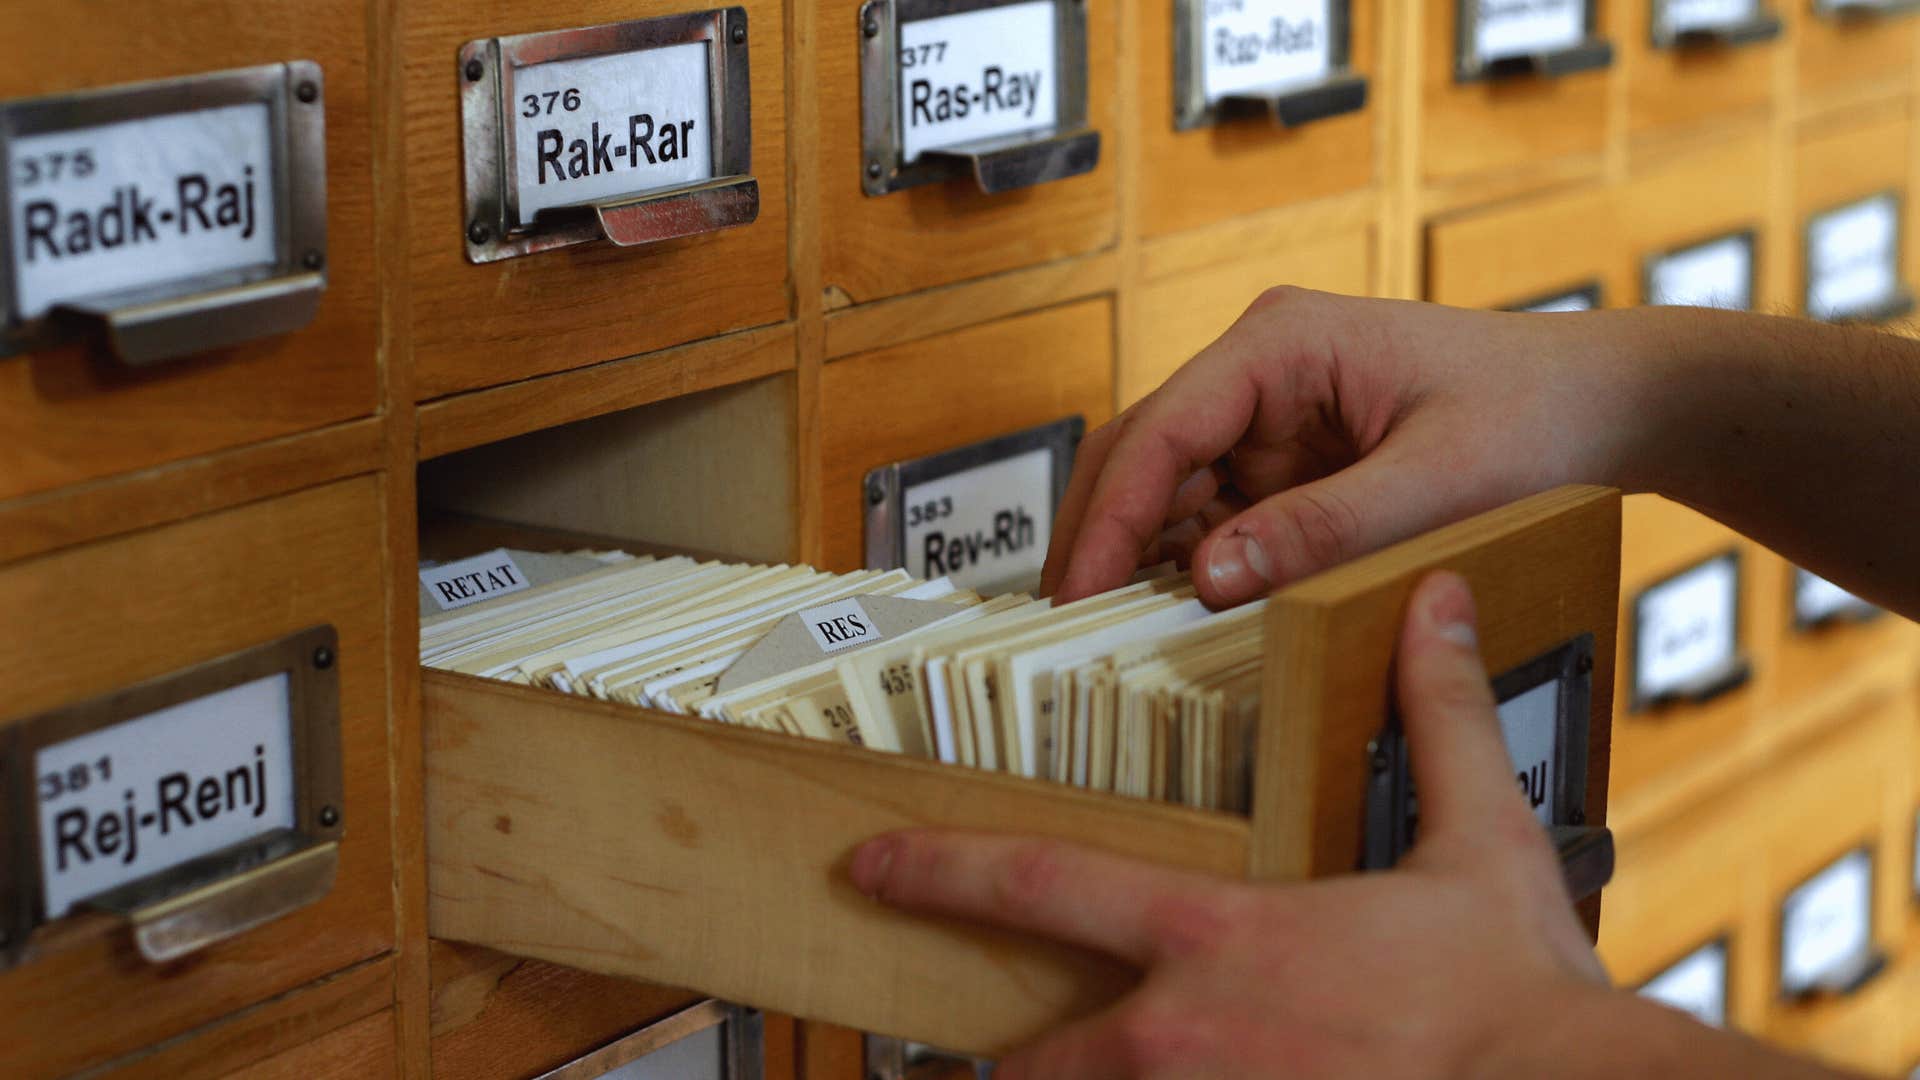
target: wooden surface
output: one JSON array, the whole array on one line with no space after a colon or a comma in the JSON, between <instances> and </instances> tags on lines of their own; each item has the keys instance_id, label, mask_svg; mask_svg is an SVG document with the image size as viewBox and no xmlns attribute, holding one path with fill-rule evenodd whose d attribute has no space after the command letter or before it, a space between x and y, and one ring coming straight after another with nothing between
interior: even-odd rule
<instances>
[{"instance_id":1,"label":"wooden surface","mask_svg":"<svg viewBox=\"0 0 1920 1080\"><path fill-rule=\"evenodd\" d=\"M1173 24L1167 4L1123 3L1132 55L1144 59L1137 69L1138 93L1127 137L1138 140L1143 161L1137 211L1142 236L1152 237L1215 223L1267 209L1369 186L1375 179L1374 145L1378 111L1378 0L1352 0L1351 69L1369 78L1370 107L1288 129L1261 113L1182 132L1174 129Z\"/></svg>"},{"instance_id":2,"label":"wooden surface","mask_svg":"<svg viewBox=\"0 0 1920 1080\"><path fill-rule=\"evenodd\" d=\"M429 861L433 934L591 970L695 988L727 999L974 1051L1000 1052L1111 1001L1132 979L1117 963L1011 934L904 915L862 898L845 878L845 861L856 843L889 829L932 824L1047 835L1191 869L1233 876L1246 864L1247 826L1231 817L658 714L482 680L423 671L427 736Z\"/></svg>"},{"instance_id":3,"label":"wooden surface","mask_svg":"<svg viewBox=\"0 0 1920 1080\"><path fill-rule=\"evenodd\" d=\"M0 362L0 501L369 415L377 403L376 321L378 281L374 272L365 6L349 4L308 4L264 18L245 0L191 0L167 5L117 4L105 18L100 4L10 5L0 11L0 39L37 44L14 51L0 74L0 100L300 59L321 63L325 82L328 285L313 323L301 331L137 371L93 358L78 344Z\"/></svg>"},{"instance_id":4,"label":"wooden surface","mask_svg":"<svg viewBox=\"0 0 1920 1080\"><path fill-rule=\"evenodd\" d=\"M1426 298L1457 306L1507 308L1529 303L1598 281L1606 304L1618 304L1638 294L1637 284L1624 273L1623 262L1614 248L1613 201L1604 190L1588 189L1540 195L1479 213L1438 220L1427 228Z\"/></svg>"},{"instance_id":5,"label":"wooden surface","mask_svg":"<svg viewBox=\"0 0 1920 1080\"><path fill-rule=\"evenodd\" d=\"M1683 150L1644 157L1634 177L1620 186L1614 197L1617 207L1612 218L1618 230L1605 248L1626 263L1615 274L1631 282L1631 291L1611 298L1617 307L1646 303L1644 277L1649 260L1671 250L1714 239L1745 229L1754 230L1756 287L1753 307L1762 311L1787 303L1790 298L1768 294L1766 270L1773 260L1787 257L1788 243L1767 226L1772 199L1769 146L1762 130L1745 128L1723 138L1696 140Z\"/></svg>"},{"instance_id":6,"label":"wooden surface","mask_svg":"<svg viewBox=\"0 0 1920 1080\"><path fill-rule=\"evenodd\" d=\"M359 1020L304 1045L284 1052L229 1074L229 1080L371 1080L399 1075L399 1061L396 1049L394 1010L390 1010Z\"/></svg>"},{"instance_id":7,"label":"wooden surface","mask_svg":"<svg viewBox=\"0 0 1920 1080\"><path fill-rule=\"evenodd\" d=\"M584 26L684 12L686 5L667 0L486 0L482 2L404 4L406 159L410 207L412 319L408 328L414 368L414 393L420 400L652 351L724 332L782 321L789 316L785 94L782 59L783 5L773 0L741 0L748 18L752 107L752 162L762 201L755 223L703 236L629 249L598 242L484 265L469 264L464 250L463 182L456 56L464 42L486 37Z\"/></svg>"},{"instance_id":8,"label":"wooden surface","mask_svg":"<svg viewBox=\"0 0 1920 1080\"><path fill-rule=\"evenodd\" d=\"M1915 61L1916 23L1910 16L1850 19L1839 19L1813 14L1810 3L1778 3L1780 14L1787 19L1794 45L1796 86L1804 114L1817 114L1831 100L1849 101L1845 94L1869 93L1882 97L1895 97L1908 91Z\"/></svg>"},{"instance_id":9,"label":"wooden surface","mask_svg":"<svg viewBox=\"0 0 1920 1080\"><path fill-rule=\"evenodd\" d=\"M1113 395L1113 313L1110 301L1095 298L831 362L822 371L818 431L821 465L822 568L842 571L864 567L864 474L874 467L964 445L977 440L1079 414L1091 430L1111 415Z\"/></svg>"},{"instance_id":10,"label":"wooden surface","mask_svg":"<svg viewBox=\"0 0 1920 1080\"><path fill-rule=\"evenodd\" d=\"M1444 528L1312 577L1274 594L1267 618L1266 679L1255 762L1251 877L1291 879L1350 872L1358 863L1370 742L1386 725L1392 659L1409 594L1422 575L1442 567L1465 575L1476 595L1482 656L1491 672L1506 671L1585 633L1595 635L1586 819L1594 825L1606 822L1614 604L1619 554L1619 494L1608 489L1566 486Z\"/></svg>"},{"instance_id":11,"label":"wooden surface","mask_svg":"<svg viewBox=\"0 0 1920 1080\"><path fill-rule=\"evenodd\" d=\"M324 901L173 964L157 966L138 961L124 932L67 936L60 948L0 976L0 1075L33 1076L62 1073L146 1046L394 947L389 818L386 636L381 572L385 542L380 479L364 477L0 567L0 610L34 617L0 619L0 682L8 687L3 723L275 639L318 623L332 623L339 635L341 741L345 780L344 837L337 879Z\"/></svg>"},{"instance_id":12,"label":"wooden surface","mask_svg":"<svg viewBox=\"0 0 1920 1080\"><path fill-rule=\"evenodd\" d=\"M1637 138L1683 130L1703 131L1766 110L1775 100L1773 72L1783 54L1792 51L1787 37L1742 46L1654 47L1651 37L1652 3L1618 2L1608 5L1619 29L1613 40L1626 88L1626 124L1629 136ZM1774 0L1759 6L1776 11L1799 0Z\"/></svg>"},{"instance_id":13,"label":"wooden surface","mask_svg":"<svg viewBox=\"0 0 1920 1080\"><path fill-rule=\"evenodd\" d=\"M1905 101L1871 110L1860 123L1835 122L1802 131L1794 149L1797 182L1794 190L1791 252L1793 293L1790 299L1795 310L1801 310L1805 295L1805 227L1809 216L1888 190L1905 193L1902 227L1902 264L1909 284L1920 279L1920 230L1912 224L1916 206L1914 195L1912 112Z\"/></svg>"},{"instance_id":14,"label":"wooden surface","mask_svg":"<svg viewBox=\"0 0 1920 1080\"><path fill-rule=\"evenodd\" d=\"M982 194L969 180L930 184L877 197L867 197L862 187L858 2L854 0L796 0L813 28L810 95L817 95L818 139L816 186L821 286L829 308L861 303L1096 251L1112 245L1116 234L1115 110L1117 4L1087 4L1089 125L1103 134L1100 164L1089 174L995 195Z\"/></svg>"}]
</instances>

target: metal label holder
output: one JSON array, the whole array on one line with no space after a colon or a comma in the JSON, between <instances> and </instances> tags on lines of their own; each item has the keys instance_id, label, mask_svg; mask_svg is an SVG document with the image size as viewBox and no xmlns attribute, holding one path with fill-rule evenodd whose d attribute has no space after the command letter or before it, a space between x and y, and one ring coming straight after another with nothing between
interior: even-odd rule
<instances>
[{"instance_id":1,"label":"metal label holder","mask_svg":"<svg viewBox=\"0 0 1920 1080\"><path fill-rule=\"evenodd\" d=\"M1667 16L1670 0L1653 0L1649 31L1651 45L1657 49L1681 49L1734 48L1767 42L1778 38L1783 30L1783 23L1780 17L1758 5L1754 15L1746 19L1715 26L1695 27L1677 31L1669 28Z\"/></svg>"},{"instance_id":2,"label":"metal label holder","mask_svg":"<svg viewBox=\"0 0 1920 1080\"><path fill-rule=\"evenodd\" d=\"M1887 969L1890 957L1875 941L1875 884L1878 868L1871 843L1862 843L1849 849L1799 880L1784 896L1776 913L1778 925L1775 979L1780 999L1788 1003L1803 1004L1826 998L1848 998L1866 987ZM1814 983L1802 988L1789 989L1782 978L1787 946L1785 904L1813 881L1855 855L1864 855L1868 861L1869 875L1866 915L1868 928L1868 940L1860 953Z\"/></svg>"},{"instance_id":3,"label":"metal label holder","mask_svg":"<svg viewBox=\"0 0 1920 1080\"><path fill-rule=\"evenodd\" d=\"M1683 702L1699 705L1739 689L1751 679L1752 669L1741 640L1742 601L1737 584L1734 593L1733 624L1735 628L1735 649L1727 661L1702 674L1684 686L1657 693L1649 693L1642 685L1637 659L1644 618L1643 607L1647 596L1662 586L1714 562L1725 560L1734 564L1736 584L1744 571L1737 547L1703 559L1649 584L1636 595L1631 606L1631 624L1628 662L1630 669L1628 710L1635 713L1647 712L1672 703Z\"/></svg>"},{"instance_id":4,"label":"metal label holder","mask_svg":"<svg viewBox=\"0 0 1920 1080\"><path fill-rule=\"evenodd\" d=\"M1037 449L1048 449L1053 455L1051 506L1057 507L1066 490L1075 451L1085 429L1084 419L1078 415L916 459L884 465L868 471L863 482L865 566L869 569L895 569L905 565L906 517L901 508L905 492L917 485Z\"/></svg>"},{"instance_id":5,"label":"metal label holder","mask_svg":"<svg viewBox=\"0 0 1920 1080\"><path fill-rule=\"evenodd\" d=\"M920 1066L931 1063L957 1063L970 1068L976 1080L991 1080L995 1065L991 1060L955 1054L894 1037L866 1034L864 1040L865 1076L870 1080L908 1080ZM952 1070L941 1070L940 1076L951 1075Z\"/></svg>"},{"instance_id":6,"label":"metal label holder","mask_svg":"<svg viewBox=\"0 0 1920 1080\"><path fill-rule=\"evenodd\" d=\"M1812 314L1815 279L1813 234L1817 225L1829 215L1875 200L1888 200L1893 204L1896 228L1892 246L1893 277L1897 284L1893 292L1877 303L1829 316L1827 321L1839 323L1880 324L1892 322L1913 312L1916 306L1915 296L1910 286L1900 278L1900 258L1906 229L1904 196L1896 189L1886 189L1875 193L1828 207L1809 216L1802 230L1803 311ZM1920 11L1920 0L1915 0L1915 8Z\"/></svg>"},{"instance_id":7,"label":"metal label holder","mask_svg":"<svg viewBox=\"0 0 1920 1080\"><path fill-rule=\"evenodd\" d=\"M1798 567L1793 567L1793 586L1789 602L1792 609L1792 625L1796 632L1810 633L1844 625L1858 625L1874 621L1886 615L1887 610L1854 596L1853 602L1812 617L1803 612L1798 604L1799 584L1803 578L1814 576L1810 572Z\"/></svg>"},{"instance_id":8,"label":"metal label holder","mask_svg":"<svg viewBox=\"0 0 1920 1080\"><path fill-rule=\"evenodd\" d=\"M1363 109L1369 96L1368 79L1350 70L1351 22L1350 0L1334 0L1329 5L1327 25L1330 73L1325 79L1309 84L1230 94L1211 104L1206 101L1204 81L1206 45L1204 30L1205 0L1175 0L1174 25L1174 127L1182 131L1216 124L1223 120L1253 115L1265 115L1278 126L1289 128Z\"/></svg>"},{"instance_id":9,"label":"metal label holder","mask_svg":"<svg viewBox=\"0 0 1920 1080\"><path fill-rule=\"evenodd\" d=\"M1586 301L1589 310L1596 310L1602 307L1603 292L1601 282L1593 280L1571 288L1558 289L1535 296L1525 301L1505 307L1501 310L1512 312L1535 312L1544 305L1577 297Z\"/></svg>"},{"instance_id":10,"label":"metal label holder","mask_svg":"<svg viewBox=\"0 0 1920 1080\"><path fill-rule=\"evenodd\" d=\"M334 628L323 625L89 700L40 714L0 730L0 868L0 971L30 960L36 933L47 923L43 901L34 764L41 749L242 683L281 673L287 674L295 781L294 829L276 829L90 897L71 918L88 909L118 916L129 926L137 950L149 963L166 963L323 899L332 887L344 825L342 764L339 734L338 647Z\"/></svg>"},{"instance_id":11,"label":"metal label holder","mask_svg":"<svg viewBox=\"0 0 1920 1080\"><path fill-rule=\"evenodd\" d=\"M1730 991L1733 984L1733 969L1736 961L1732 948L1732 934L1724 930L1688 949L1660 967L1656 972L1633 988L1636 995L1644 995L1647 988L1683 963L1707 949L1718 949L1721 958L1722 970L1721 994L1723 1002L1731 1001Z\"/></svg>"},{"instance_id":12,"label":"metal label holder","mask_svg":"<svg viewBox=\"0 0 1920 1080\"><path fill-rule=\"evenodd\" d=\"M575 1060L541 1074L534 1080L595 1080L680 1041L718 1026L723 1027L721 1080L762 1080L764 1069L764 1017L758 1010L710 999L698 1003L635 1030Z\"/></svg>"},{"instance_id":13,"label":"metal label holder","mask_svg":"<svg viewBox=\"0 0 1920 1080\"><path fill-rule=\"evenodd\" d=\"M1595 0L1586 0L1584 7L1585 35L1583 40L1565 48L1504 57L1485 62L1476 55L1475 42L1477 34L1479 0L1456 0L1455 83L1466 83L1504 80L1523 77L1556 78L1610 66L1613 59L1612 43L1598 35Z\"/></svg>"},{"instance_id":14,"label":"metal label holder","mask_svg":"<svg viewBox=\"0 0 1920 1080\"><path fill-rule=\"evenodd\" d=\"M1743 240L1748 256L1748 270L1746 284L1747 303L1740 310L1752 310L1753 301L1760 293L1759 251L1757 226L1748 227L1718 233L1699 240L1665 248L1642 257L1640 271L1641 303L1654 304L1654 275L1657 267L1664 260L1731 239Z\"/></svg>"},{"instance_id":15,"label":"metal label holder","mask_svg":"<svg viewBox=\"0 0 1920 1080\"><path fill-rule=\"evenodd\" d=\"M600 240L624 247L684 238L753 223L759 214L759 187L752 173L750 76L746 10L739 6L618 23L468 41L459 51L457 66L462 116L466 258L482 264ZM531 225L520 225L513 176L515 153L511 108L515 69L541 63L634 52L698 42L708 43L713 179L539 211Z\"/></svg>"},{"instance_id":16,"label":"metal label holder","mask_svg":"<svg viewBox=\"0 0 1920 1080\"><path fill-rule=\"evenodd\" d=\"M1577 901L1599 892L1612 877L1615 850L1609 828L1587 825L1586 812L1594 639L1591 634L1583 634L1491 680L1496 702L1503 704L1542 685L1557 684L1556 723L1557 754L1555 804L1564 810L1548 828L1572 898ZM1390 715L1388 726L1369 746L1370 763L1360 866L1362 870L1389 869L1412 848L1417 837L1418 814L1417 797L1412 786L1409 749L1397 712Z\"/></svg>"},{"instance_id":17,"label":"metal label holder","mask_svg":"<svg viewBox=\"0 0 1920 1080\"><path fill-rule=\"evenodd\" d=\"M188 77L144 82L0 104L0 205L11 206L13 138L241 104L263 103L269 108L277 250L273 265L198 275L158 285L62 302L38 318L23 320L16 315L10 213L0 218L0 307L6 314L0 357L47 348L75 340L93 340L121 364L139 367L300 329L312 322L327 281L326 191L324 83L318 63L293 61Z\"/></svg>"},{"instance_id":18,"label":"metal label holder","mask_svg":"<svg viewBox=\"0 0 1920 1080\"><path fill-rule=\"evenodd\" d=\"M913 164L903 164L900 98L899 33L901 24L922 19L964 14L1006 5L1010 0L867 0L858 12L861 37L861 110L863 189L868 196L878 196L920 185L970 177L985 194L996 194L1091 172L1098 164L1101 136L1087 127L1088 97L1086 7L1084 0L1054 0L1057 85L1056 127L1049 131L1002 136L923 152Z\"/></svg>"},{"instance_id":19,"label":"metal label holder","mask_svg":"<svg viewBox=\"0 0 1920 1080\"><path fill-rule=\"evenodd\" d=\"M1920 0L1835 0L1813 0L1813 9L1816 15L1841 21L1868 20L1909 15L1920 10Z\"/></svg>"}]
</instances>

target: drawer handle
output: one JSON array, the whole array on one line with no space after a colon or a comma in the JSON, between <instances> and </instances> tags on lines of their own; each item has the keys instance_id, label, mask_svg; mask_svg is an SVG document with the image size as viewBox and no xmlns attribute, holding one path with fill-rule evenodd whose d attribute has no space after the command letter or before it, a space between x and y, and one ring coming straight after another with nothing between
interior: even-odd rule
<instances>
[{"instance_id":1,"label":"drawer handle","mask_svg":"<svg viewBox=\"0 0 1920 1080\"><path fill-rule=\"evenodd\" d=\"M1315 121L1361 110L1368 99L1368 81L1363 75L1347 74L1315 85L1291 91L1267 94L1235 94L1221 98L1221 104L1232 110L1263 111L1270 113L1275 123L1288 128L1296 127Z\"/></svg>"},{"instance_id":2,"label":"drawer handle","mask_svg":"<svg viewBox=\"0 0 1920 1080\"><path fill-rule=\"evenodd\" d=\"M1572 899L1577 902L1599 893L1611 880L1615 867L1615 846L1610 829L1603 826L1552 826L1550 835L1560 859L1564 879Z\"/></svg>"},{"instance_id":3,"label":"drawer handle","mask_svg":"<svg viewBox=\"0 0 1920 1080\"><path fill-rule=\"evenodd\" d=\"M245 932L322 899L332 889L338 862L337 841L316 842L262 865L154 902L137 889L117 890L92 899L88 906L127 918L140 956L154 964L166 963Z\"/></svg>"},{"instance_id":4,"label":"drawer handle","mask_svg":"<svg viewBox=\"0 0 1920 1080\"><path fill-rule=\"evenodd\" d=\"M1845 20L1859 19L1864 20L1906 15L1920 9L1920 0L1889 0L1885 2L1870 0L1828 0L1824 3L1816 2L1814 11L1834 19Z\"/></svg>"},{"instance_id":5,"label":"drawer handle","mask_svg":"<svg viewBox=\"0 0 1920 1080\"><path fill-rule=\"evenodd\" d=\"M1487 62L1479 71L1479 77L1487 79L1504 79L1530 75L1543 78L1557 78L1577 73L1609 67L1614 57L1610 42L1600 39L1592 39L1562 50L1506 57Z\"/></svg>"},{"instance_id":6,"label":"drawer handle","mask_svg":"<svg viewBox=\"0 0 1920 1080\"><path fill-rule=\"evenodd\" d=\"M1903 317L1913 312L1916 305L1914 293L1903 285L1897 292L1880 303L1841 315L1831 321L1842 323L1876 324L1889 322Z\"/></svg>"},{"instance_id":7,"label":"drawer handle","mask_svg":"<svg viewBox=\"0 0 1920 1080\"><path fill-rule=\"evenodd\" d=\"M51 313L56 320L102 338L113 355L128 366L146 366L190 354L299 330L313 320L326 279L322 272L305 272L236 286L158 300L134 300L124 294L58 304Z\"/></svg>"},{"instance_id":8,"label":"drawer handle","mask_svg":"<svg viewBox=\"0 0 1920 1080\"><path fill-rule=\"evenodd\" d=\"M1774 14L1759 14L1747 20L1720 26L1691 28L1672 35L1670 42L1661 43L1684 49L1711 47L1736 47L1772 41L1781 34L1783 26L1781 19Z\"/></svg>"},{"instance_id":9,"label":"drawer handle","mask_svg":"<svg viewBox=\"0 0 1920 1080\"><path fill-rule=\"evenodd\" d=\"M1888 955L1877 947L1868 949L1853 961L1810 987L1782 995L1790 1002L1803 1004L1825 998L1842 999L1856 995L1885 973L1889 965Z\"/></svg>"},{"instance_id":10,"label":"drawer handle","mask_svg":"<svg viewBox=\"0 0 1920 1080\"><path fill-rule=\"evenodd\" d=\"M693 186L638 196L630 196L592 204L591 210L605 239L618 246L627 247L687 237L752 223L758 217L759 195L757 179L751 176L727 176Z\"/></svg>"},{"instance_id":11,"label":"drawer handle","mask_svg":"<svg viewBox=\"0 0 1920 1080\"><path fill-rule=\"evenodd\" d=\"M939 165L952 176L971 175L982 192L991 195L1085 174L1098 165L1101 139L1098 131L1078 130L1038 138L1018 137L925 151L920 160Z\"/></svg>"},{"instance_id":12,"label":"drawer handle","mask_svg":"<svg viewBox=\"0 0 1920 1080\"><path fill-rule=\"evenodd\" d=\"M1694 681L1644 700L1637 707L1644 710L1682 702L1695 705L1701 705L1737 690L1751 680L1752 665L1743 657L1735 657L1722 667L1702 675Z\"/></svg>"}]
</instances>

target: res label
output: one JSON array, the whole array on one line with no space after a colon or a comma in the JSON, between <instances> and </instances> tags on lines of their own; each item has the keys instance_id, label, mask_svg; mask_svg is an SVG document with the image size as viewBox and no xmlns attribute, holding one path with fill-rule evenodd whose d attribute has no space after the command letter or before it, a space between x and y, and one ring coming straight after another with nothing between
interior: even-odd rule
<instances>
[{"instance_id":1,"label":"res label","mask_svg":"<svg viewBox=\"0 0 1920 1080\"><path fill-rule=\"evenodd\" d=\"M901 165L913 164L925 151L1051 128L1057 125L1058 85L1055 3L1051 0L1031 0L964 13L904 22L899 29Z\"/></svg>"}]
</instances>

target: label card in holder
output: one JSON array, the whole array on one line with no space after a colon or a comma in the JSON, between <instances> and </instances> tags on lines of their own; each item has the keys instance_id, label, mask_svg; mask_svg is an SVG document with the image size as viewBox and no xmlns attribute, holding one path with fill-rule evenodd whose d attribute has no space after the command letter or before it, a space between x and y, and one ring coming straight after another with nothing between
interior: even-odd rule
<instances>
[{"instance_id":1,"label":"label card in holder","mask_svg":"<svg viewBox=\"0 0 1920 1080\"><path fill-rule=\"evenodd\" d=\"M1820 319L1876 318L1900 312L1885 310L1902 302L1906 294L1900 272L1901 200L1889 191L1811 216L1806 227L1806 286L1805 307L1808 315Z\"/></svg>"},{"instance_id":2,"label":"label card in holder","mask_svg":"<svg viewBox=\"0 0 1920 1080\"><path fill-rule=\"evenodd\" d=\"M1761 0L1654 0L1655 39L1657 43L1669 42L1685 34L1721 30L1748 24L1764 16Z\"/></svg>"},{"instance_id":3,"label":"label card in holder","mask_svg":"<svg viewBox=\"0 0 1920 1080\"><path fill-rule=\"evenodd\" d=\"M1641 996L1684 1011L1703 1023L1717 1027L1725 1027L1727 1020L1729 957L1728 941L1721 937L1697 949L1644 983L1637 991Z\"/></svg>"},{"instance_id":4,"label":"label card in holder","mask_svg":"<svg viewBox=\"0 0 1920 1080\"><path fill-rule=\"evenodd\" d=\"M1644 267L1644 302L1653 305L1695 306L1747 311L1752 308L1756 278L1755 235L1747 230L1652 256Z\"/></svg>"},{"instance_id":5,"label":"label card in holder","mask_svg":"<svg viewBox=\"0 0 1920 1080\"><path fill-rule=\"evenodd\" d=\"M1203 0L1204 92L1206 102L1215 103L1227 96L1253 90L1305 85L1326 79L1337 66L1332 0Z\"/></svg>"},{"instance_id":6,"label":"label card in holder","mask_svg":"<svg viewBox=\"0 0 1920 1080\"><path fill-rule=\"evenodd\" d=\"M1782 993L1791 997L1829 988L1837 981L1849 980L1872 953L1873 862L1871 852L1863 848L1841 857L1792 890L1783 901L1780 910L1780 958L1779 985Z\"/></svg>"},{"instance_id":7,"label":"label card in holder","mask_svg":"<svg viewBox=\"0 0 1920 1080\"><path fill-rule=\"evenodd\" d=\"M1718 689L1726 675L1739 667L1739 606L1740 568L1737 553L1730 552L1701 563L1646 588L1633 603L1634 630L1632 696L1634 708L1643 708L1675 696L1704 696Z\"/></svg>"},{"instance_id":8,"label":"label card in holder","mask_svg":"<svg viewBox=\"0 0 1920 1080\"><path fill-rule=\"evenodd\" d=\"M1 795L0 861L10 869L0 884L0 926L7 930L8 962L18 962L35 928L88 906L123 914L132 923L140 952L156 962L179 956L318 899L330 888L343 819L338 702L338 648L332 627L317 627L250 650L35 717L10 727Z\"/></svg>"},{"instance_id":9,"label":"label card in holder","mask_svg":"<svg viewBox=\"0 0 1920 1080\"><path fill-rule=\"evenodd\" d=\"M1031 590L1037 583L1051 533L1054 510L1063 492L1083 423L1076 417L917 460L886 466L867 474L866 562L873 570L903 567L918 578L950 577L956 586L991 593Z\"/></svg>"},{"instance_id":10,"label":"label card in holder","mask_svg":"<svg viewBox=\"0 0 1920 1080\"><path fill-rule=\"evenodd\" d=\"M1559 686L1554 683L1547 683L1521 693L1499 704L1497 713L1517 782L1535 815L1544 824L1555 824L1559 810L1560 751L1559 728Z\"/></svg>"},{"instance_id":11,"label":"label card in holder","mask_svg":"<svg viewBox=\"0 0 1920 1080\"><path fill-rule=\"evenodd\" d=\"M0 136L6 168L4 219L0 223L7 255L0 279L6 326L0 352L51 345L80 327L95 329L123 363L144 364L297 329L312 319L325 279L324 107L318 66L299 62L0 104Z\"/></svg>"},{"instance_id":12,"label":"label card in holder","mask_svg":"<svg viewBox=\"0 0 1920 1080\"><path fill-rule=\"evenodd\" d=\"M1597 281L1569 291L1551 294L1510 307L1504 310L1541 313L1586 311L1598 309L1601 305L1601 286Z\"/></svg>"},{"instance_id":13,"label":"label card in holder","mask_svg":"<svg viewBox=\"0 0 1920 1080\"><path fill-rule=\"evenodd\" d=\"M751 107L745 10L735 7L598 26L477 40L461 48L459 68L464 150L466 252L472 262L488 262L601 239L622 246L646 244L747 224L757 219L760 194L751 172Z\"/></svg>"},{"instance_id":14,"label":"label card in holder","mask_svg":"<svg viewBox=\"0 0 1920 1080\"><path fill-rule=\"evenodd\" d=\"M1807 630L1846 619L1861 620L1880 614L1881 609L1852 593L1813 573L1797 567L1794 571L1793 620L1796 629Z\"/></svg>"},{"instance_id":15,"label":"label card in holder","mask_svg":"<svg viewBox=\"0 0 1920 1080\"><path fill-rule=\"evenodd\" d=\"M1049 128L1057 123L1058 76L1053 0L1029 0L957 14L905 21L899 27L901 87L902 164L913 164L927 150Z\"/></svg>"},{"instance_id":16,"label":"label card in holder","mask_svg":"<svg viewBox=\"0 0 1920 1080\"><path fill-rule=\"evenodd\" d=\"M1554 52L1575 47L1586 38L1589 28L1588 0L1460 0L1464 14L1470 10L1472 31L1468 44L1473 58L1482 65L1513 57Z\"/></svg>"}]
</instances>

